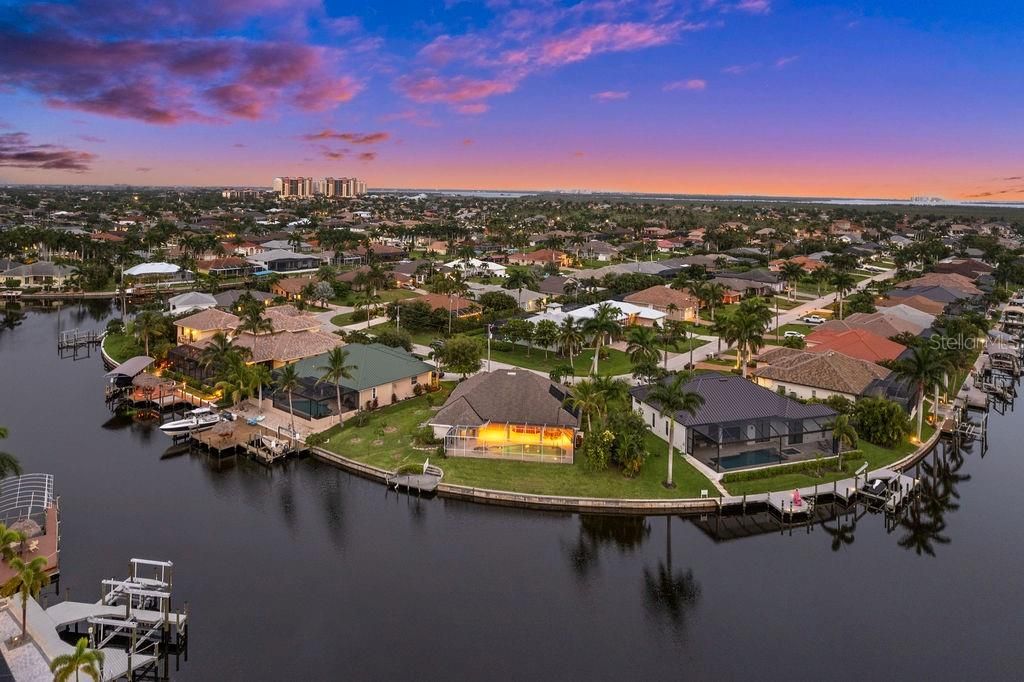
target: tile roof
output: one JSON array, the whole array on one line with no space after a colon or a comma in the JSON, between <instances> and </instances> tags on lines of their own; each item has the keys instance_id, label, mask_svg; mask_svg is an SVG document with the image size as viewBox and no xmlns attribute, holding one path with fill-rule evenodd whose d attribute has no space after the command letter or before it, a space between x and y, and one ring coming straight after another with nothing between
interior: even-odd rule
<instances>
[{"instance_id":1,"label":"tile roof","mask_svg":"<svg viewBox=\"0 0 1024 682\"><path fill-rule=\"evenodd\" d=\"M905 346L871 332L864 329L853 329L844 331L816 330L806 337L807 351L818 353L830 351L837 351L848 356L872 362L877 362L881 360L893 360L899 357L906 350Z\"/></svg>"},{"instance_id":2,"label":"tile roof","mask_svg":"<svg viewBox=\"0 0 1024 682\"><path fill-rule=\"evenodd\" d=\"M884 299L875 305L882 307L896 306L900 305L912 308L931 315L938 315L942 313L946 307L946 303L937 301L918 295L914 295L905 297Z\"/></svg>"},{"instance_id":3,"label":"tile roof","mask_svg":"<svg viewBox=\"0 0 1024 682\"><path fill-rule=\"evenodd\" d=\"M646 304L655 306L666 307L670 304L675 304L681 310L697 307L698 303L697 299L691 295L688 289L677 290L665 285L656 285L630 294L625 297L624 301L636 304Z\"/></svg>"},{"instance_id":4,"label":"tile roof","mask_svg":"<svg viewBox=\"0 0 1024 682\"><path fill-rule=\"evenodd\" d=\"M339 336L323 331L303 331L254 335L250 333L244 333L237 336L234 341L235 345L248 348L252 352L251 361L257 363L272 361L285 363L323 354L345 343Z\"/></svg>"},{"instance_id":5,"label":"tile roof","mask_svg":"<svg viewBox=\"0 0 1024 682\"><path fill-rule=\"evenodd\" d=\"M834 410L823 404L804 404L757 385L741 376L712 373L697 376L683 386L686 391L699 394L705 400L694 416L686 412L678 412L674 420L683 425L689 427L775 417L782 419L800 419L830 417L836 414ZM630 394L644 403L654 385L643 385L631 389Z\"/></svg>"},{"instance_id":6,"label":"tile roof","mask_svg":"<svg viewBox=\"0 0 1024 682\"><path fill-rule=\"evenodd\" d=\"M773 347L758 356L758 363L769 363L754 370L753 375L783 382L796 384L854 395L860 395L877 382L890 376L890 370L871 362L856 358L834 351L816 353L783 347Z\"/></svg>"},{"instance_id":7,"label":"tile roof","mask_svg":"<svg viewBox=\"0 0 1024 682\"><path fill-rule=\"evenodd\" d=\"M240 321L239 317L231 313L214 308L210 308L177 320L173 325L201 331L224 330L232 330L236 328Z\"/></svg>"},{"instance_id":8,"label":"tile roof","mask_svg":"<svg viewBox=\"0 0 1024 682\"><path fill-rule=\"evenodd\" d=\"M885 307L882 310L874 313L856 313L849 315L843 320L831 320L817 327L816 331L840 332L855 329L864 329L884 338L890 338L904 332L919 335L928 325L917 324L903 317L887 313Z\"/></svg>"},{"instance_id":9,"label":"tile roof","mask_svg":"<svg viewBox=\"0 0 1024 682\"><path fill-rule=\"evenodd\" d=\"M577 427L579 419L564 406L564 400L568 395L568 388L527 370L500 370L492 372L481 372L458 384L442 407L431 420L431 424L446 425L478 426L489 422Z\"/></svg>"}]
</instances>

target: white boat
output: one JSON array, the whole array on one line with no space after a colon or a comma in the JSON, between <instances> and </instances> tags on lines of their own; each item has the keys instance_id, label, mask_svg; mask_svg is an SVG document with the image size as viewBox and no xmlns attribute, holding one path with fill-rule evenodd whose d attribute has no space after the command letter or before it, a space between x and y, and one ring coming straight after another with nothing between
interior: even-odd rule
<instances>
[{"instance_id":1,"label":"white boat","mask_svg":"<svg viewBox=\"0 0 1024 682\"><path fill-rule=\"evenodd\" d=\"M182 419L169 422L160 426L160 430L170 436L195 433L207 430L212 428L221 421L221 416L212 409L207 407L187 411Z\"/></svg>"}]
</instances>

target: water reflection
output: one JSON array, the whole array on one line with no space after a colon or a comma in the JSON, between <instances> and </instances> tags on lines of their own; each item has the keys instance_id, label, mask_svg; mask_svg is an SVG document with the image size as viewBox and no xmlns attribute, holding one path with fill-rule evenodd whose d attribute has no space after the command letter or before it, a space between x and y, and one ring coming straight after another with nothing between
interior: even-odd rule
<instances>
[{"instance_id":1,"label":"water reflection","mask_svg":"<svg viewBox=\"0 0 1024 682\"><path fill-rule=\"evenodd\" d=\"M831 539L831 551L837 552L844 548L853 544L855 540L855 535L857 524L857 518L855 514L848 523L846 517L839 515L838 514L835 518L835 526L830 526L826 520L821 523L822 527Z\"/></svg>"},{"instance_id":2,"label":"water reflection","mask_svg":"<svg viewBox=\"0 0 1024 682\"><path fill-rule=\"evenodd\" d=\"M898 545L919 555L936 556L936 546L951 544L951 538L944 534L947 527L946 516L960 508L958 486L971 479L969 475L959 473L965 462L962 451L956 447L940 447L933 451L929 459L920 463L920 483L919 494L914 498L899 525L905 534L898 540Z\"/></svg>"},{"instance_id":3,"label":"water reflection","mask_svg":"<svg viewBox=\"0 0 1024 682\"><path fill-rule=\"evenodd\" d=\"M692 610L700 596L700 587L695 578L692 569L678 570L673 566L671 522L673 517L666 516L666 547L664 560L659 560L657 568L653 571L644 567L644 584L645 602L649 610L658 615L667 618L674 629L681 630L684 626L687 614Z\"/></svg>"},{"instance_id":4,"label":"water reflection","mask_svg":"<svg viewBox=\"0 0 1024 682\"><path fill-rule=\"evenodd\" d=\"M642 545L650 533L650 526L647 518L640 516L617 517L604 515L583 514L579 516L580 525L576 543L568 551L571 564L578 578L586 578L598 564L601 547L606 545L615 547L622 554L631 553Z\"/></svg>"}]
</instances>

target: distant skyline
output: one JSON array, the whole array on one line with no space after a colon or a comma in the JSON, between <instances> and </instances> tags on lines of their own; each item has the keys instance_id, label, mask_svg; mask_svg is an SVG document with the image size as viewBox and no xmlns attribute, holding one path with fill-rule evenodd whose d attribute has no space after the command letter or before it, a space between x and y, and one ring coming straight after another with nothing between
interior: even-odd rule
<instances>
[{"instance_id":1,"label":"distant skyline","mask_svg":"<svg viewBox=\"0 0 1024 682\"><path fill-rule=\"evenodd\" d=\"M364 6L314 0L173 0L161 3L73 1L5 4L0 13L0 183L269 186L274 175L359 176L371 187L507 190L582 189L684 194L899 198L925 194L970 201L1024 201L1024 59L1024 7L1015 2L908 2L812 3L774 0L592 1L514 0L374 3Z\"/></svg>"}]
</instances>

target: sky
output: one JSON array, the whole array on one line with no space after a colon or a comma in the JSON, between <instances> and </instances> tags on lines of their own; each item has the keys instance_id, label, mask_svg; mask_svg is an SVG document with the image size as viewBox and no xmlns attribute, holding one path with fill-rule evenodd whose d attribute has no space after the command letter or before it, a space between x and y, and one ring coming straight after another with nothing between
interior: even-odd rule
<instances>
[{"instance_id":1,"label":"sky","mask_svg":"<svg viewBox=\"0 0 1024 682\"><path fill-rule=\"evenodd\" d=\"M0 183L270 186L273 176L358 176L372 188L574 189L666 193L903 198L919 195L986 201L1024 200L1024 3L1014 0L966 3L960 0L819 3L793 0L582 0L396 1L353 4L326 0L170 0L162 3L107 0L0 2Z\"/></svg>"}]
</instances>

